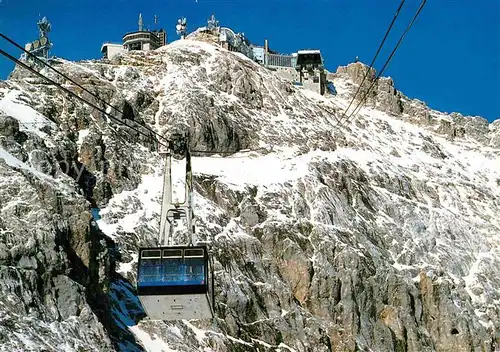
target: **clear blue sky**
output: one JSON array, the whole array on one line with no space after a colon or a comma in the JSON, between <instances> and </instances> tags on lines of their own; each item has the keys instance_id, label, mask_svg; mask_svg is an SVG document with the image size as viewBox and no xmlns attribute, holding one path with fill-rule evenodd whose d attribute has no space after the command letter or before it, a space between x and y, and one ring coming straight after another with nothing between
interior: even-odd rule
<instances>
[{"instance_id":1,"label":"clear blue sky","mask_svg":"<svg viewBox=\"0 0 500 352\"><path fill-rule=\"evenodd\" d=\"M0 0L0 31L23 45L37 36L36 22L41 14L47 16L52 25L53 55L72 60L100 58L100 45L105 41L119 42L123 33L136 29L138 13L142 12L145 23L153 25L153 15L159 15L159 25L168 30L168 41L177 40L174 29L177 18L186 15L190 31L204 24L213 11L221 23L245 34L253 42L261 44L268 37L272 49L285 53L307 48L318 48L322 50L327 68L331 71L352 61L357 54L364 63L369 63L398 5L400 0L374 0L370 1L340 0L181 0L174 1L117 0ZM427 4L383 75L393 77L397 88L410 97L421 99L433 108L448 112L457 111L467 115L480 115L491 121L500 118L500 0L429 0ZM420 3L415 0L407 0L387 45L374 67L379 69ZM5 79L14 65L0 56L0 78ZM18 56L19 52L1 39L0 48Z\"/></svg>"}]
</instances>

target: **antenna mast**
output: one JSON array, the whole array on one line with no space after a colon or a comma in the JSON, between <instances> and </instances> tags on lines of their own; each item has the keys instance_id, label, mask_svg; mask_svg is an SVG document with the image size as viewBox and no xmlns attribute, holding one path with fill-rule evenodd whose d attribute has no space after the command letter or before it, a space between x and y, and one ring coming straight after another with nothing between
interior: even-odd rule
<instances>
[{"instance_id":1,"label":"antenna mast","mask_svg":"<svg viewBox=\"0 0 500 352\"><path fill-rule=\"evenodd\" d=\"M187 20L185 17L183 17L177 20L176 30L177 34L182 38L180 39L185 39L185 37L187 30Z\"/></svg>"},{"instance_id":2,"label":"antenna mast","mask_svg":"<svg viewBox=\"0 0 500 352\"><path fill-rule=\"evenodd\" d=\"M142 13L139 13L139 19L138 23L139 27L139 31L143 31L143 24Z\"/></svg>"},{"instance_id":3,"label":"antenna mast","mask_svg":"<svg viewBox=\"0 0 500 352\"><path fill-rule=\"evenodd\" d=\"M212 14L210 18L207 21L207 29L211 30L215 30L219 28L219 21L217 21L214 14Z\"/></svg>"}]
</instances>

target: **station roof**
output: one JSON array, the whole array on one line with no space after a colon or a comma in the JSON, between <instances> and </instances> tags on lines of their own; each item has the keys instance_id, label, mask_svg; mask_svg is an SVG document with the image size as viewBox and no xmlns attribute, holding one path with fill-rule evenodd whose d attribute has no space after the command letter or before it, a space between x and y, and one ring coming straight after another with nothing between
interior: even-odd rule
<instances>
[{"instance_id":1,"label":"station roof","mask_svg":"<svg viewBox=\"0 0 500 352\"><path fill-rule=\"evenodd\" d=\"M300 55L303 54L321 54L321 51L319 50L300 50L296 53Z\"/></svg>"}]
</instances>

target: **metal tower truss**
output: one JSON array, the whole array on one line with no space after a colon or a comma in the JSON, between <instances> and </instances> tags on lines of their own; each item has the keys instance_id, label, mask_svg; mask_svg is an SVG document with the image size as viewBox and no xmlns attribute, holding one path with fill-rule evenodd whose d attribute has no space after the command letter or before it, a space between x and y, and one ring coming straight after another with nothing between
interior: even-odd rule
<instances>
[{"instance_id":1,"label":"metal tower truss","mask_svg":"<svg viewBox=\"0 0 500 352\"><path fill-rule=\"evenodd\" d=\"M164 155L165 159L165 168L163 184L163 192L161 212L159 240L160 245L166 246L170 246L174 245L173 240L173 229L176 221L185 219L187 227L189 239L188 245L193 245L194 241L193 235L195 231L193 222L194 218L192 203L192 195L193 191L192 184L191 158L188 143L186 143L185 154L186 161L185 178L185 196L183 202L173 202L173 196L172 173L172 145L165 149L160 150L160 154Z\"/></svg>"}]
</instances>

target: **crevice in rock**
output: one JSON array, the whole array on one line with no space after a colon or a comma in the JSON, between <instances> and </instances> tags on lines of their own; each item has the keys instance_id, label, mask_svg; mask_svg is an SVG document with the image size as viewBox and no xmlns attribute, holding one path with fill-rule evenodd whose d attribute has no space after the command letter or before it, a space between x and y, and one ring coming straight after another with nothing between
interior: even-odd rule
<instances>
[{"instance_id":1,"label":"crevice in rock","mask_svg":"<svg viewBox=\"0 0 500 352\"><path fill-rule=\"evenodd\" d=\"M334 287L333 293L334 303L335 306L340 303L341 299L342 285L342 281L337 277L336 281L337 285L335 286Z\"/></svg>"},{"instance_id":2,"label":"crevice in rock","mask_svg":"<svg viewBox=\"0 0 500 352\"><path fill-rule=\"evenodd\" d=\"M407 294L409 295L410 303L411 315L414 319L415 322L418 326L418 323L416 315L415 299L411 293Z\"/></svg>"},{"instance_id":3,"label":"crevice in rock","mask_svg":"<svg viewBox=\"0 0 500 352\"><path fill-rule=\"evenodd\" d=\"M69 278L83 286L86 287L88 283L88 269L76 252L71 246L70 239L72 235L69 229L56 229L55 236L55 243L56 247L55 250L58 251L61 247L66 254L70 265Z\"/></svg>"},{"instance_id":4,"label":"crevice in rock","mask_svg":"<svg viewBox=\"0 0 500 352\"><path fill-rule=\"evenodd\" d=\"M312 261L310 261L309 264L309 271L308 269L309 275L309 279L308 292L310 292L313 281L313 279L315 272L314 266Z\"/></svg>"},{"instance_id":5,"label":"crevice in rock","mask_svg":"<svg viewBox=\"0 0 500 352\"><path fill-rule=\"evenodd\" d=\"M111 315L108 297L108 291L115 274L116 261L119 255L114 241L106 236L98 227L94 221L90 220L87 230L83 239L74 234L68 229L57 229L55 237L56 250L63 249L67 256L70 269L69 278L86 288L85 293L86 301L111 338L116 330L116 323ZM77 182L86 200L91 203L91 207L96 207L96 201L94 197L94 188L96 184L96 178L79 160L72 160L70 167L64 159L59 159L60 169ZM82 253L77 253L77 250L82 251L88 255L88 267L81 258ZM58 212L62 213L62 206L58 197L57 204ZM112 339L113 344L119 347L116 341ZM75 245L84 247L75 249ZM102 144L104 154L105 148Z\"/></svg>"},{"instance_id":6,"label":"crevice in rock","mask_svg":"<svg viewBox=\"0 0 500 352\"><path fill-rule=\"evenodd\" d=\"M135 115L132 107L128 102L124 102L123 108L122 111L123 112L122 117L123 120L130 120L134 121L135 119Z\"/></svg>"},{"instance_id":7,"label":"crevice in rock","mask_svg":"<svg viewBox=\"0 0 500 352\"><path fill-rule=\"evenodd\" d=\"M408 350L408 332L406 326L403 325L403 334L402 347L405 352Z\"/></svg>"}]
</instances>

